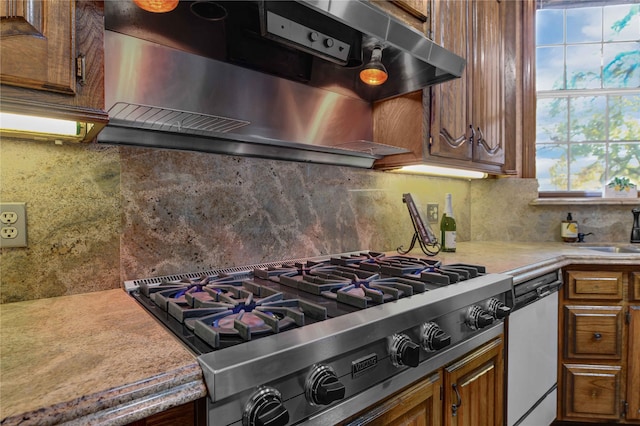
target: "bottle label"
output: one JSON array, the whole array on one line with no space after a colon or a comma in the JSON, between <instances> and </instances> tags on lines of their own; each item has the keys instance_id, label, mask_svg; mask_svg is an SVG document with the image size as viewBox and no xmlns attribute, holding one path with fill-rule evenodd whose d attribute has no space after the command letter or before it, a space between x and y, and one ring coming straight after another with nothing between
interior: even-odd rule
<instances>
[{"instance_id":1,"label":"bottle label","mask_svg":"<svg viewBox=\"0 0 640 426\"><path fill-rule=\"evenodd\" d=\"M456 231L445 231L444 234L444 248L450 250L455 250L456 246Z\"/></svg>"},{"instance_id":2,"label":"bottle label","mask_svg":"<svg viewBox=\"0 0 640 426\"><path fill-rule=\"evenodd\" d=\"M578 231L577 227L577 223L573 222L564 222L562 223L561 232L561 237L566 238L577 238Z\"/></svg>"}]
</instances>

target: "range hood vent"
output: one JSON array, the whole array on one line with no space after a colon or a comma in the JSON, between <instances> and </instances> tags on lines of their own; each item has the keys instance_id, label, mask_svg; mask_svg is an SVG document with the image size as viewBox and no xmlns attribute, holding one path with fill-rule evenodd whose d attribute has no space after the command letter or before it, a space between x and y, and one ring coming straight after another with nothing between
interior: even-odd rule
<instances>
[{"instance_id":1,"label":"range hood vent","mask_svg":"<svg viewBox=\"0 0 640 426\"><path fill-rule=\"evenodd\" d=\"M183 132L196 135L205 135L215 132L226 133L250 124L246 121L224 117L151 106L134 104L122 102L117 102L110 108L109 113L110 120L113 125L127 126L136 128L178 132Z\"/></svg>"},{"instance_id":2,"label":"range hood vent","mask_svg":"<svg viewBox=\"0 0 640 426\"><path fill-rule=\"evenodd\" d=\"M430 85L460 77L466 62L368 2L359 0L335 1L300 0L296 1L181 1L174 11L163 14L152 14L141 10L131 1L105 2L105 96L110 122L98 136L98 142L181 149L364 167L372 167L375 160L384 156L402 153L406 150L373 142L372 103L422 89ZM381 86L367 86L359 80L359 70L375 45L383 45L383 62L389 73L389 80ZM214 10L223 12L215 17L206 15Z\"/></svg>"}]
</instances>

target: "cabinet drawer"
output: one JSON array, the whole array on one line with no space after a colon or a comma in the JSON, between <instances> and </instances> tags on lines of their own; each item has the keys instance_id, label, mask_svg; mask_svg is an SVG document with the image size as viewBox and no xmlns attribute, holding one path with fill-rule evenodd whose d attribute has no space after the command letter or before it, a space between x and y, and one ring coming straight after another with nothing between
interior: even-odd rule
<instances>
[{"instance_id":1,"label":"cabinet drawer","mask_svg":"<svg viewBox=\"0 0 640 426\"><path fill-rule=\"evenodd\" d=\"M603 271L567 271L567 297L570 299L593 299L622 300L623 296L623 272Z\"/></svg>"},{"instance_id":2,"label":"cabinet drawer","mask_svg":"<svg viewBox=\"0 0 640 426\"><path fill-rule=\"evenodd\" d=\"M567 358L588 358L621 359L622 353L622 342L623 312L621 306L565 306L566 329L565 352Z\"/></svg>"},{"instance_id":3,"label":"cabinet drawer","mask_svg":"<svg viewBox=\"0 0 640 426\"><path fill-rule=\"evenodd\" d=\"M564 417L569 418L573 417L590 418L615 419L620 417L620 382L622 370L620 366L609 366L587 365L563 364L563 373L565 386L564 393Z\"/></svg>"}]
</instances>

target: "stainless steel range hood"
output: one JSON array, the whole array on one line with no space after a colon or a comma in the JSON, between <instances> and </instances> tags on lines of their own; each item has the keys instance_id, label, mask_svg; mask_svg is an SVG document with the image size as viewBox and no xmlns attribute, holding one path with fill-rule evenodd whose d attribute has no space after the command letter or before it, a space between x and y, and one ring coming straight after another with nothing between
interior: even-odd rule
<instances>
[{"instance_id":1,"label":"stainless steel range hood","mask_svg":"<svg viewBox=\"0 0 640 426\"><path fill-rule=\"evenodd\" d=\"M110 122L97 138L99 142L191 150L363 167L371 167L376 159L406 151L373 142L372 103L407 93L460 76L465 66L463 59L449 52L368 2L356 0L344 1L181 1L174 11L164 14L150 14L127 0L105 2L105 95ZM383 45L383 62L391 77L383 86L367 86L357 78L362 64L368 60L375 45Z\"/></svg>"}]
</instances>

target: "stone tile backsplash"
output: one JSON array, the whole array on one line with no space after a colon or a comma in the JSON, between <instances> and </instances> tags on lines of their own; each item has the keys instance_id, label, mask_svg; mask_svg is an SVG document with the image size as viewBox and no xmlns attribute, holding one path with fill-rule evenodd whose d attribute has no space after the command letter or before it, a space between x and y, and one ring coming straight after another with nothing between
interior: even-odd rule
<instances>
[{"instance_id":1,"label":"stone tile backsplash","mask_svg":"<svg viewBox=\"0 0 640 426\"><path fill-rule=\"evenodd\" d=\"M168 274L259 263L299 257L317 256L365 249L391 251L402 245L409 246L413 230L407 209L402 200L402 193L410 192L425 216L427 201L443 203L445 191L460 195L455 197L460 217L462 237L469 238L469 215L463 206L468 205L468 181L419 177L342 167L195 153L148 150L122 147L121 152L123 221L121 251L123 280Z\"/></svg>"},{"instance_id":2,"label":"stone tile backsplash","mask_svg":"<svg viewBox=\"0 0 640 426\"><path fill-rule=\"evenodd\" d=\"M633 217L631 211L634 206L628 205L554 205L534 206L529 203L538 196L538 184L536 179L491 179L493 180L473 181L471 185L471 241L530 241L534 242L561 241L560 232L560 222L571 212L579 227L579 233L594 233L584 238L586 242L612 242L629 243Z\"/></svg>"}]
</instances>

